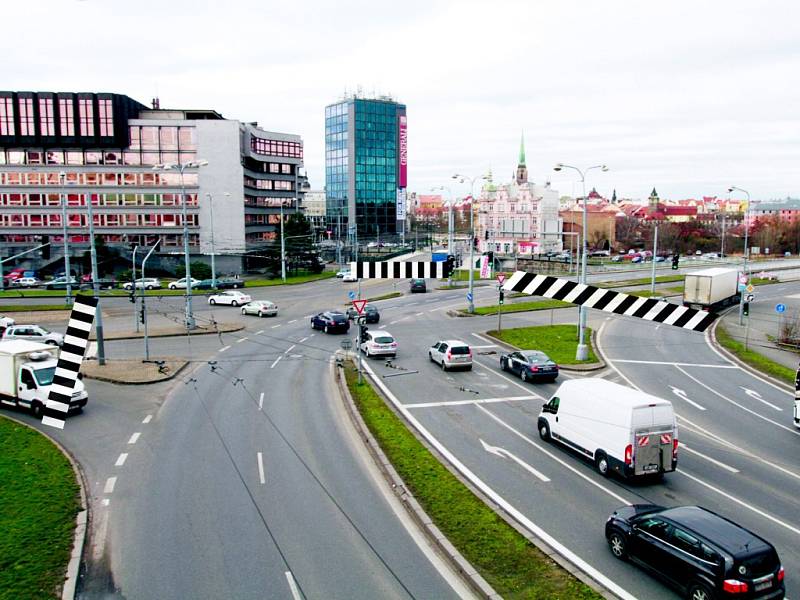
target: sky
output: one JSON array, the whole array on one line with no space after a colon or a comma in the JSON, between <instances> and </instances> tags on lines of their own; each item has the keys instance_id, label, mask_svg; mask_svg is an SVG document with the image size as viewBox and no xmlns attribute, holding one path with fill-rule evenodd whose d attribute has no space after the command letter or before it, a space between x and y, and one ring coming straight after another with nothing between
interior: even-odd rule
<instances>
[{"instance_id":1,"label":"sky","mask_svg":"<svg viewBox=\"0 0 800 600\"><path fill-rule=\"evenodd\" d=\"M661 198L727 197L730 185L748 190L756 200L800 195L800 3L789 1L704 0L659 2L570 0L511 2L410 0L395 2L230 0L221 2L159 0L38 0L4 5L2 89L17 91L86 91L123 93L146 104L157 95L163 108L208 108L242 121L256 121L267 130L300 134L305 143L305 164L313 190L324 187L324 107L351 92L389 94L408 107L409 191L428 194L433 187L446 186L455 197L469 193L469 185L451 179L455 172L479 179L491 169L495 183L509 182L517 162L521 134L524 130L529 178L539 184L549 180L561 195L582 195L580 176L574 171L553 172L557 161L582 168L606 163L609 172L589 171L585 183L607 197L646 198L655 186Z\"/></svg>"}]
</instances>

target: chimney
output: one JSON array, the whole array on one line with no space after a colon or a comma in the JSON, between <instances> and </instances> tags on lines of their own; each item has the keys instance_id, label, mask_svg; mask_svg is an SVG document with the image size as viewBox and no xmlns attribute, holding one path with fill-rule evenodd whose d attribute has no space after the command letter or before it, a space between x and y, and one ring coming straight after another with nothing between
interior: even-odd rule
<instances>
[{"instance_id":1,"label":"chimney","mask_svg":"<svg viewBox=\"0 0 800 600\"><path fill-rule=\"evenodd\" d=\"M156 97L152 99L152 108L155 110L159 110L160 108L160 102L158 97Z\"/></svg>"}]
</instances>

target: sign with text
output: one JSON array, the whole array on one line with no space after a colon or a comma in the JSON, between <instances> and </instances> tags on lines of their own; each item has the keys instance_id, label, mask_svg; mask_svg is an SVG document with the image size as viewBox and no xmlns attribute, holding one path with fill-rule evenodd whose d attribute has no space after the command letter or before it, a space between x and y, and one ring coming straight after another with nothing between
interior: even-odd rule
<instances>
[{"instance_id":1,"label":"sign with text","mask_svg":"<svg viewBox=\"0 0 800 600\"><path fill-rule=\"evenodd\" d=\"M485 255L481 256L480 277L481 279L485 279L489 278L490 274L489 257Z\"/></svg>"},{"instance_id":2,"label":"sign with text","mask_svg":"<svg viewBox=\"0 0 800 600\"><path fill-rule=\"evenodd\" d=\"M399 130L398 134L399 148L398 158L399 174L399 187L403 188L407 187L407 119L405 114L401 114L399 117Z\"/></svg>"},{"instance_id":3,"label":"sign with text","mask_svg":"<svg viewBox=\"0 0 800 600\"><path fill-rule=\"evenodd\" d=\"M407 209L406 211L407 202L406 189L402 188L397 188L396 205L396 221L405 221L406 217Z\"/></svg>"}]
</instances>

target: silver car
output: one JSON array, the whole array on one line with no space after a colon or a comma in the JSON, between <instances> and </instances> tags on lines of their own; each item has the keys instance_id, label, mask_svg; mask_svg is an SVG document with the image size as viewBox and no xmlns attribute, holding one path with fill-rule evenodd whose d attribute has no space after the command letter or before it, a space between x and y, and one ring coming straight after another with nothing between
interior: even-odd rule
<instances>
[{"instance_id":1,"label":"silver car","mask_svg":"<svg viewBox=\"0 0 800 600\"><path fill-rule=\"evenodd\" d=\"M63 345L64 341L64 335L60 333L50 331L38 325L14 325L7 328L3 335L3 340L27 340L59 346Z\"/></svg>"},{"instance_id":2,"label":"silver car","mask_svg":"<svg viewBox=\"0 0 800 600\"><path fill-rule=\"evenodd\" d=\"M252 301L244 305L241 310L242 315L255 315L259 317L271 316L272 317L277 316L278 310L278 306L271 301L263 300L256 301Z\"/></svg>"},{"instance_id":3,"label":"silver car","mask_svg":"<svg viewBox=\"0 0 800 600\"><path fill-rule=\"evenodd\" d=\"M468 344L459 340L445 340L435 343L429 350L429 357L432 362L439 363L443 371L454 368L463 368L467 370L471 370L473 361L472 352Z\"/></svg>"}]
</instances>

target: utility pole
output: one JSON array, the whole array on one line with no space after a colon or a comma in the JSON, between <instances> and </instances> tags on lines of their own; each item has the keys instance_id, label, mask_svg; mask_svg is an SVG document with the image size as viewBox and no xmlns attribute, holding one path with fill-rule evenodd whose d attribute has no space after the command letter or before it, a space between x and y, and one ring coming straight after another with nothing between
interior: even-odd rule
<instances>
[{"instance_id":1,"label":"utility pole","mask_svg":"<svg viewBox=\"0 0 800 600\"><path fill-rule=\"evenodd\" d=\"M286 271L285 250L284 227L283 199L281 199L280 212L280 225L281 247L281 275L283 283L287 282L286 281Z\"/></svg>"},{"instance_id":2,"label":"utility pole","mask_svg":"<svg viewBox=\"0 0 800 600\"><path fill-rule=\"evenodd\" d=\"M132 280L131 297L131 301L134 305L134 312L135 330L137 334L139 331L139 320L136 309L136 254L139 246L135 246L133 251L132 264Z\"/></svg>"},{"instance_id":3,"label":"utility pole","mask_svg":"<svg viewBox=\"0 0 800 600\"><path fill-rule=\"evenodd\" d=\"M141 287L141 310L140 317L144 327L145 358L145 362L149 362L149 346L148 335L145 294L145 290L144 281ZM145 276L145 269L146 263L152 253L156 248L161 240L159 238L144 258L141 270L142 279L144 280ZM134 291L135 289L135 279L134 281Z\"/></svg>"},{"instance_id":4,"label":"utility pole","mask_svg":"<svg viewBox=\"0 0 800 600\"><path fill-rule=\"evenodd\" d=\"M59 172L62 227L63 249L64 254L66 291L65 304L68 305L72 304L72 300L71 271L69 253L69 246L67 234L67 223L66 196L64 188L65 184L66 172Z\"/></svg>"},{"instance_id":5,"label":"utility pole","mask_svg":"<svg viewBox=\"0 0 800 600\"><path fill-rule=\"evenodd\" d=\"M93 295L95 300L99 302L99 290L97 258L96 251L93 220L92 194L88 193L85 196L87 203L88 224L90 241L90 250L92 279ZM102 312L98 303L98 307L95 317L95 322L98 356L98 363L101 367L106 363L105 358L103 333Z\"/></svg>"},{"instance_id":6,"label":"utility pole","mask_svg":"<svg viewBox=\"0 0 800 600\"><path fill-rule=\"evenodd\" d=\"M504 294L503 285L502 283L498 285L499 294L498 307L498 333L502 332L502 307L504 303Z\"/></svg>"}]
</instances>

